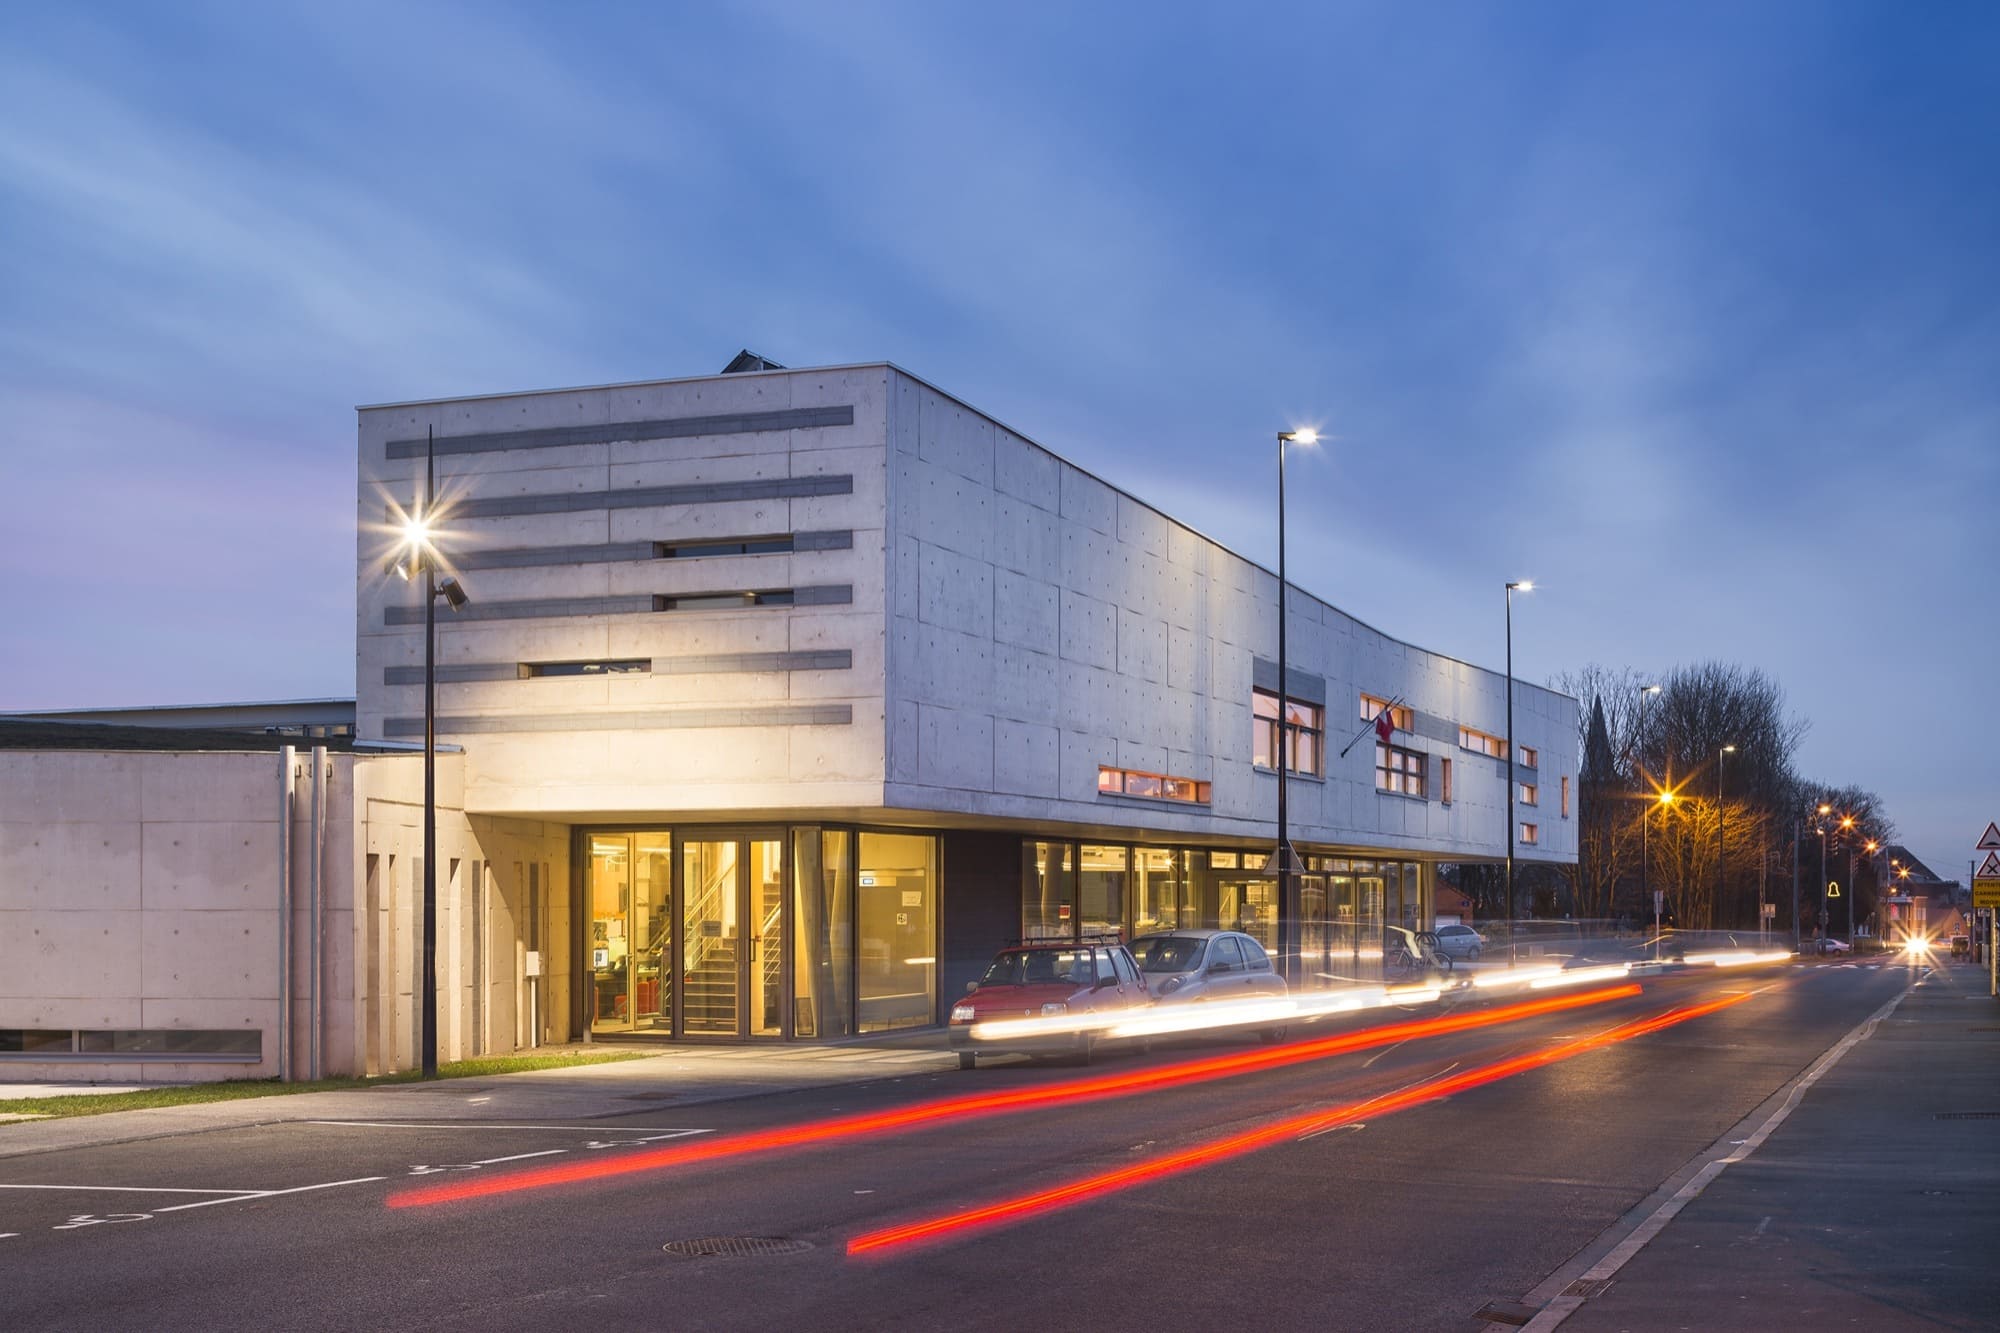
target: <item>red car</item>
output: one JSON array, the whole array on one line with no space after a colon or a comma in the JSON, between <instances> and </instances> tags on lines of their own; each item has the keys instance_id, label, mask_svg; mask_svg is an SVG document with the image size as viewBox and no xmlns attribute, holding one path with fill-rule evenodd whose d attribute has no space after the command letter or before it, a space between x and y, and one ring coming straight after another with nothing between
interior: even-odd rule
<instances>
[{"instance_id":1,"label":"red car","mask_svg":"<svg viewBox=\"0 0 2000 1333\"><path fill-rule=\"evenodd\" d=\"M1152 1004L1153 997L1125 946L1118 944L1045 944L1023 944L1002 950L952 1010L947 1035L963 1069L973 1069L978 1054L1022 1053L1071 1055L1087 1063L1108 1026L1125 1012Z\"/></svg>"}]
</instances>

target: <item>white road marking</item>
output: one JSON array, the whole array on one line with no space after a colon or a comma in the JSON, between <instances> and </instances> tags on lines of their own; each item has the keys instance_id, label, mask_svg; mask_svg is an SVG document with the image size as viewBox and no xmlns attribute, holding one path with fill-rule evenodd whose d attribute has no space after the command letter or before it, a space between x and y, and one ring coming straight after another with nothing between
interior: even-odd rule
<instances>
[{"instance_id":1,"label":"white road marking","mask_svg":"<svg viewBox=\"0 0 2000 1333\"><path fill-rule=\"evenodd\" d=\"M123 1192L254 1195L263 1191L234 1189L202 1189L171 1187L125 1187L97 1185L0 1184L0 1189L25 1190Z\"/></svg>"},{"instance_id":2,"label":"white road marking","mask_svg":"<svg viewBox=\"0 0 2000 1333\"><path fill-rule=\"evenodd\" d=\"M1428 1083L1442 1079L1460 1066L1461 1061L1454 1061L1442 1069L1367 1100L1375 1101L1385 1096L1393 1096ZM1349 1129L1359 1130L1365 1127L1366 1121L1345 1121L1299 1136L1296 1141L1303 1142L1338 1130Z\"/></svg>"},{"instance_id":3,"label":"white road marking","mask_svg":"<svg viewBox=\"0 0 2000 1333\"><path fill-rule=\"evenodd\" d=\"M607 1132L638 1133L665 1135L689 1135L714 1132L710 1129L592 1125L500 1124L473 1121L436 1123L398 1122L366 1122L335 1120L310 1120L298 1123L322 1126L446 1130L558 1130L581 1131L596 1134Z\"/></svg>"},{"instance_id":4,"label":"white road marking","mask_svg":"<svg viewBox=\"0 0 2000 1333\"><path fill-rule=\"evenodd\" d=\"M366 1183L384 1180L385 1176L370 1176L279 1190L264 1191L232 1197L171 1206L154 1210L160 1213L198 1208L225 1203L246 1201L322 1190L360 1183Z\"/></svg>"},{"instance_id":5,"label":"white road marking","mask_svg":"<svg viewBox=\"0 0 2000 1333\"><path fill-rule=\"evenodd\" d=\"M503 1163L513 1161L566 1153L569 1150L560 1148L487 1159L478 1159L472 1165L486 1165Z\"/></svg>"}]
</instances>

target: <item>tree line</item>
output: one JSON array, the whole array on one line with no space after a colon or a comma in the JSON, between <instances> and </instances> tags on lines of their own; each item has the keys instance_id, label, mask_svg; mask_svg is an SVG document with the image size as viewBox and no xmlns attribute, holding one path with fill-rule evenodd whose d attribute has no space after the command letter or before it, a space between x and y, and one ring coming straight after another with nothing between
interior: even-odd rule
<instances>
[{"instance_id":1,"label":"tree line","mask_svg":"<svg viewBox=\"0 0 2000 1333\"><path fill-rule=\"evenodd\" d=\"M1881 851L1895 832L1877 795L1858 786L1811 779L1792 763L1809 723L1789 713L1779 683L1758 669L1707 661L1658 674L1594 664L1556 675L1550 685L1580 700L1578 864L1558 868L1529 889L1537 913L1652 923L1654 890L1664 894L1663 916L1682 929L1755 930L1761 903L1774 903L1773 932L1792 933L1792 874L1798 869L1800 935L1814 936L1826 884L1839 884L1839 897L1827 899L1827 932L1844 936L1871 919L1884 866Z\"/></svg>"}]
</instances>

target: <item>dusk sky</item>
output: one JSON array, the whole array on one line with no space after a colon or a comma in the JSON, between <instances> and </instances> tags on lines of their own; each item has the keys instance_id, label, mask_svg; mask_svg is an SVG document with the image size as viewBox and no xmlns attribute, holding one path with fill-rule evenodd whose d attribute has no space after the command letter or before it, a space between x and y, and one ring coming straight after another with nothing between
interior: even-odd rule
<instances>
[{"instance_id":1,"label":"dusk sky","mask_svg":"<svg viewBox=\"0 0 2000 1333\"><path fill-rule=\"evenodd\" d=\"M0 540L0 710L353 695L355 404L712 373L744 346L791 366L891 360L1260 562L1275 566L1275 431L1311 423L1335 437L1290 469L1291 569L1301 586L1401 639L1499 668L1505 580L1537 581L1515 612L1516 671L1535 682L1593 661L1648 671L1717 658L1768 671L1810 727L1794 763L1810 778L1876 789L1907 843L1941 875L1963 877L1978 832L2000 813L2000 523L2000 6L1757 2L1753 4L1011 5L10 5L0 12L0 437L9 516Z\"/></svg>"}]
</instances>

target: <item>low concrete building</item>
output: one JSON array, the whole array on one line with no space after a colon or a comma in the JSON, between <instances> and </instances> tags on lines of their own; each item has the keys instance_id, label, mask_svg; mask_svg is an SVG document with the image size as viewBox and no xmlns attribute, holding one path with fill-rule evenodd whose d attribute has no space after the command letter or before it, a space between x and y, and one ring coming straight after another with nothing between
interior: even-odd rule
<instances>
[{"instance_id":1,"label":"low concrete building","mask_svg":"<svg viewBox=\"0 0 2000 1333\"><path fill-rule=\"evenodd\" d=\"M1432 923L1439 863L1503 859L1573 862L1576 701L1517 681L1510 755L1504 676L1398 641L1292 586L1287 679L1276 664L1278 585L1273 574L891 364L786 370L753 358L744 374L362 408L359 423L355 745L252 753L0 755L9 803L0 827L0 970L37 959L19 983L0 976L0 1072L43 1068L15 1045L63 1032L79 1068L95 1031L257 1030L256 1071L380 1072L413 1063L421 809L420 757L367 751L423 735L422 588L389 573L432 457L438 550L471 602L438 610L439 829L441 1048L445 1057L584 1035L812 1041L935 1023L1001 943L1225 923L1279 946L1277 883L1262 871L1274 843L1278 763L1289 772L1290 835L1304 859L1288 966L1300 986L1336 986L1378 978L1386 930ZM91 928L118 942L116 960L83 961ZM315 774L324 818L296 813ZM317 910L296 896L317 871ZM1386 712L1390 736L1360 735Z\"/></svg>"}]
</instances>

